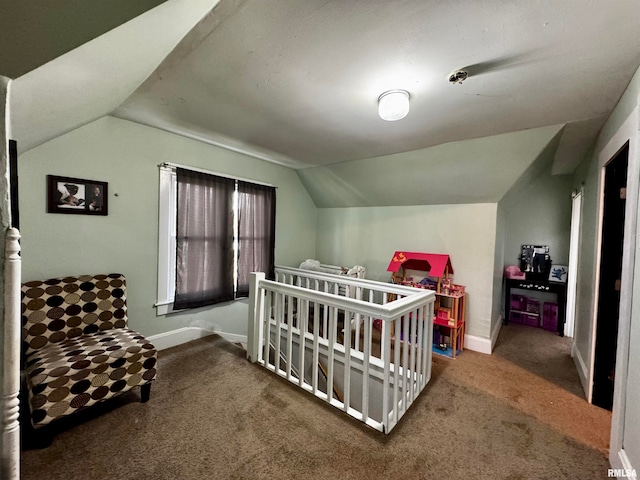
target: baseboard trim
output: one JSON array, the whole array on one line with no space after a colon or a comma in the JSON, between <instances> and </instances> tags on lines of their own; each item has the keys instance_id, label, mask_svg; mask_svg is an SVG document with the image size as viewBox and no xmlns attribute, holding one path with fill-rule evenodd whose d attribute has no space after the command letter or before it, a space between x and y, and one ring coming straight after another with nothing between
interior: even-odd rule
<instances>
[{"instance_id":1,"label":"baseboard trim","mask_svg":"<svg viewBox=\"0 0 640 480\"><path fill-rule=\"evenodd\" d=\"M573 360L577 370L579 378L588 401L591 401L588 397L589 388L588 383L589 374L588 369L585 363L580 351L576 348L576 344L577 343L573 342L571 351Z\"/></svg>"},{"instance_id":2,"label":"baseboard trim","mask_svg":"<svg viewBox=\"0 0 640 480\"><path fill-rule=\"evenodd\" d=\"M491 333L491 353L493 352L496 343L503 323L503 319L502 315L498 315L498 320Z\"/></svg>"},{"instance_id":3,"label":"baseboard trim","mask_svg":"<svg viewBox=\"0 0 640 480\"><path fill-rule=\"evenodd\" d=\"M205 330L199 327L184 327L178 329L147 337L149 341L155 345L158 351L183 344L195 340L211 335L215 334L215 332L209 330Z\"/></svg>"},{"instance_id":4,"label":"baseboard trim","mask_svg":"<svg viewBox=\"0 0 640 480\"><path fill-rule=\"evenodd\" d=\"M630 478L635 478L637 475L637 470L631 462L626 453L624 449L621 449L617 452L611 451L609 455L609 459L611 467L619 473L623 473L624 476Z\"/></svg>"},{"instance_id":5,"label":"baseboard trim","mask_svg":"<svg viewBox=\"0 0 640 480\"><path fill-rule=\"evenodd\" d=\"M214 331L214 333L220 336L226 340L232 343L241 343L246 345L247 341L247 335L238 335L240 334L227 333L219 331Z\"/></svg>"},{"instance_id":6,"label":"baseboard trim","mask_svg":"<svg viewBox=\"0 0 640 480\"><path fill-rule=\"evenodd\" d=\"M486 354L491 354L492 350L492 343L491 339L479 337L467 334L465 334L464 339L464 349L466 349Z\"/></svg>"}]
</instances>

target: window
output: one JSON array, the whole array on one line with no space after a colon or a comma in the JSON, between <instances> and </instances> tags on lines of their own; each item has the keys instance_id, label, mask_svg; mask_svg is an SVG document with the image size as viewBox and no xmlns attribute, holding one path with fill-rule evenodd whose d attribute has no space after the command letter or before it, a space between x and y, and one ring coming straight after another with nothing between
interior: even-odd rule
<instances>
[{"instance_id":1,"label":"window","mask_svg":"<svg viewBox=\"0 0 640 480\"><path fill-rule=\"evenodd\" d=\"M274 187L167 164L162 164L160 170L160 184L158 266L158 291L157 314L161 315L176 310L219 303L248 295L250 272L263 271L273 278L275 233L275 191Z\"/></svg>"}]
</instances>

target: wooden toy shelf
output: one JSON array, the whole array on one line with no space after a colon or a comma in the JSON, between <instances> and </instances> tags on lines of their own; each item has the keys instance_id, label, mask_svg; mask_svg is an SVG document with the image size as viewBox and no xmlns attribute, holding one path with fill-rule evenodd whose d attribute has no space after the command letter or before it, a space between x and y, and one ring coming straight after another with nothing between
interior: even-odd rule
<instances>
[{"instance_id":1,"label":"wooden toy shelf","mask_svg":"<svg viewBox=\"0 0 640 480\"><path fill-rule=\"evenodd\" d=\"M465 329L465 311L466 295L464 286L452 283L450 276L453 272L449 256L444 254L433 254L410 252L395 252L387 270L392 272L392 282L401 285L427 289L435 291L436 297L434 308L434 337L433 352L442 355L454 358L463 350ZM407 270L420 273L414 277L408 276Z\"/></svg>"},{"instance_id":2,"label":"wooden toy shelf","mask_svg":"<svg viewBox=\"0 0 640 480\"><path fill-rule=\"evenodd\" d=\"M436 299L434 307L434 339L433 352L439 354L455 358L464 349L465 319L465 306L466 294L456 295L449 295L440 293L436 293ZM441 343L437 337L448 337L450 341L444 341L448 346L446 350L441 349L439 345Z\"/></svg>"}]
</instances>

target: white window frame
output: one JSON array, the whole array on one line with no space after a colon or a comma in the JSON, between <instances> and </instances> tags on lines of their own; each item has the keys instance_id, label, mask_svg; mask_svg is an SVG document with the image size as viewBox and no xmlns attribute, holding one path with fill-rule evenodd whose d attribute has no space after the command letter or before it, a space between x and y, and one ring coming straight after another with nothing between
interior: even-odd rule
<instances>
[{"instance_id":1,"label":"white window frame","mask_svg":"<svg viewBox=\"0 0 640 480\"><path fill-rule=\"evenodd\" d=\"M158 282L156 310L156 315L165 315L174 311L173 306L175 294L176 240L177 180L175 168L161 164L160 169L159 199L158 259Z\"/></svg>"}]
</instances>

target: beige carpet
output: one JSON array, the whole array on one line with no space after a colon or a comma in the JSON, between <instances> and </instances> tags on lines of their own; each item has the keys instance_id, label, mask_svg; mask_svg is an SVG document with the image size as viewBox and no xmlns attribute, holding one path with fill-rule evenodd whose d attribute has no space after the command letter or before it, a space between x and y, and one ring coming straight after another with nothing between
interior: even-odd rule
<instances>
[{"instance_id":1,"label":"beige carpet","mask_svg":"<svg viewBox=\"0 0 640 480\"><path fill-rule=\"evenodd\" d=\"M52 445L40 451L29 447L31 433L25 428L22 479L378 479L554 479L563 478L590 479L607 478L607 451L611 416L608 412L586 403L569 352L569 340L539 329L511 325L503 328L494 354L489 356L466 350L456 361L435 356L432 382L396 428L387 437L367 427L244 359L244 352L215 335L161 352L158 379L152 389L149 404L138 403L138 391L119 397L102 408L89 409L74 420L61 423Z\"/></svg>"}]
</instances>

